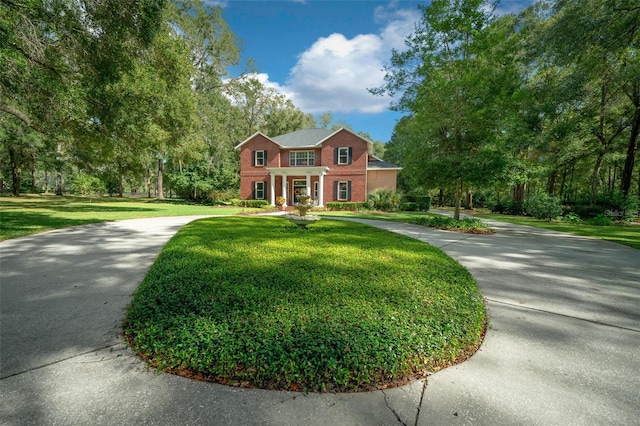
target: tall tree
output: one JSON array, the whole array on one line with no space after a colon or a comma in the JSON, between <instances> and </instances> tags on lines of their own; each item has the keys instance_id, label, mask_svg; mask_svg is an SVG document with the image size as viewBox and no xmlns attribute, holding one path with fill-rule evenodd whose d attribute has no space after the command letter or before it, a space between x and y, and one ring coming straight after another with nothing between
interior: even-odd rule
<instances>
[{"instance_id":1,"label":"tall tree","mask_svg":"<svg viewBox=\"0 0 640 426\"><path fill-rule=\"evenodd\" d=\"M245 131L246 138L258 130L270 136L275 136L310 127L316 124L311 116L305 114L296 107L291 100L271 87L267 87L252 75L247 77L230 82L227 86L227 93L231 97L233 105L239 109Z\"/></svg>"},{"instance_id":2,"label":"tall tree","mask_svg":"<svg viewBox=\"0 0 640 426\"><path fill-rule=\"evenodd\" d=\"M403 94L395 109L412 111L418 131L408 147L409 161L415 163L414 170L422 170L420 180L425 183L453 186L455 195L455 218L459 220L463 186L483 181L501 168L503 160L498 150L492 146L497 128L495 111L500 99L505 99L518 83L513 82L516 74L505 54L501 50L506 45L497 41L513 33L513 20L501 21L498 26L491 27L493 4L484 0L435 0L428 6L420 6L422 18L415 31L406 41L407 50L393 53L383 86L371 91L377 94L388 93L392 95Z\"/></svg>"},{"instance_id":3,"label":"tall tree","mask_svg":"<svg viewBox=\"0 0 640 426\"><path fill-rule=\"evenodd\" d=\"M604 156L611 150L616 138L627 128L626 156L621 181L621 189L625 194L629 194L640 132L640 58L638 54L640 47L640 9L634 0L557 0L554 5L554 13L547 25L547 35L543 40L550 56L557 64L574 66L579 76L585 76L585 84L593 88L596 107L594 112L596 121L593 132L600 144L592 177L592 190L597 188L597 178Z\"/></svg>"},{"instance_id":4,"label":"tall tree","mask_svg":"<svg viewBox=\"0 0 640 426\"><path fill-rule=\"evenodd\" d=\"M21 2L2 0L0 4L0 72L0 113L16 117L25 126L46 134L53 140L77 142L94 138L92 120L105 99L100 97L100 88L118 82L124 72L132 68L139 54L153 39L160 24L164 0L116 0L75 2L32 0ZM49 155L58 155L56 150Z\"/></svg>"},{"instance_id":5,"label":"tall tree","mask_svg":"<svg viewBox=\"0 0 640 426\"><path fill-rule=\"evenodd\" d=\"M183 195L192 198L207 196L213 191L234 187L238 185L238 158L234 146L246 137L243 129L241 115L224 94L229 85L234 85L238 79L230 78L228 68L239 63L239 42L223 18L221 7L198 0L177 1L174 6L170 6L171 13L169 20L175 36L185 41L190 52L189 60L191 64L190 76L196 102L194 126L191 133L185 133L178 144L173 145L166 151L165 156L170 185ZM251 63L246 68L251 69Z\"/></svg>"}]
</instances>

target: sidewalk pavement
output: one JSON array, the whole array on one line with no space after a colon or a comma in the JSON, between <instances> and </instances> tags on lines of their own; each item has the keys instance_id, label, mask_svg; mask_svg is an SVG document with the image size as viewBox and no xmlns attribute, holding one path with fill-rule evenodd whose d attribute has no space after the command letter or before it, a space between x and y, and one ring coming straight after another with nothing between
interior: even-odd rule
<instances>
[{"instance_id":1,"label":"sidewalk pavement","mask_svg":"<svg viewBox=\"0 0 640 426\"><path fill-rule=\"evenodd\" d=\"M401 388L357 394L308 394L235 388L152 372L122 343L121 324L128 301L161 248L180 227L194 219L181 217L131 220L65 229L0 243L0 425L52 424L81 425L145 424L152 425L547 425L640 425L640 251L604 241L491 221L497 233L491 236L460 234L383 221L359 221L413 237L441 248L471 271L486 299L490 326L480 350L468 361Z\"/></svg>"}]
</instances>

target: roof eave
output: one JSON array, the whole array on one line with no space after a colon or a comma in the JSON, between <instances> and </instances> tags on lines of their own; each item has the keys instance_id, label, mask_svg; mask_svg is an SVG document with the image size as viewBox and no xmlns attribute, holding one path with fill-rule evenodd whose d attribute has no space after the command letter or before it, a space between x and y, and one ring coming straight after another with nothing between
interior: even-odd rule
<instances>
[{"instance_id":1,"label":"roof eave","mask_svg":"<svg viewBox=\"0 0 640 426\"><path fill-rule=\"evenodd\" d=\"M282 147L282 145L281 145L263 133L259 131L257 131L245 140L236 146L234 149L239 149L240 147L254 138L259 135L263 136L265 138L271 142L277 145Z\"/></svg>"},{"instance_id":2,"label":"roof eave","mask_svg":"<svg viewBox=\"0 0 640 426\"><path fill-rule=\"evenodd\" d=\"M332 137L341 131L346 131L359 138L365 141L368 145L373 146L373 143L367 139L361 136L346 128L342 127L340 128L323 139L316 143L316 146L320 145L330 138Z\"/></svg>"}]
</instances>

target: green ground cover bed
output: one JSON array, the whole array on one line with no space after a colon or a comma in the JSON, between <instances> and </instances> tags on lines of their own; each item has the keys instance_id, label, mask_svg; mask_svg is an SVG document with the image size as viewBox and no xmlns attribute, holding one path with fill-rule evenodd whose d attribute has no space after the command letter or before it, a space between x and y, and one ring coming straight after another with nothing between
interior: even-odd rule
<instances>
[{"instance_id":1,"label":"green ground cover bed","mask_svg":"<svg viewBox=\"0 0 640 426\"><path fill-rule=\"evenodd\" d=\"M440 229L465 233L480 234L493 234L494 232L490 227L478 219L472 218L466 218L457 220L441 215L428 216L418 217L409 222L429 227Z\"/></svg>"},{"instance_id":2,"label":"green ground cover bed","mask_svg":"<svg viewBox=\"0 0 640 426\"><path fill-rule=\"evenodd\" d=\"M198 215L227 215L260 210L237 207L216 207L197 205L192 205L176 200L160 200L145 198L131 198L101 197L95 198L68 196L42 195L23 195L19 197L0 197L0 241L18 237L71 226L117 220L151 217Z\"/></svg>"},{"instance_id":3,"label":"green ground cover bed","mask_svg":"<svg viewBox=\"0 0 640 426\"><path fill-rule=\"evenodd\" d=\"M465 269L438 249L413 239L357 223L324 219L303 230L281 217L226 217L200 220L185 226L165 247L136 292L128 310L125 333L132 348L155 368L195 378L240 386L303 391L361 391L398 385L466 359L480 346L485 328L485 312L482 298L472 277Z\"/></svg>"}]
</instances>

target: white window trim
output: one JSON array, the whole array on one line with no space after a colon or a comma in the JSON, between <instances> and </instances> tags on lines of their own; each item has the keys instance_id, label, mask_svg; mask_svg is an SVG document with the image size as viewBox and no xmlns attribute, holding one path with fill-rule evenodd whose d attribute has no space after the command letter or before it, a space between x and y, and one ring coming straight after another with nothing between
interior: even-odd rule
<instances>
[{"instance_id":1,"label":"white window trim","mask_svg":"<svg viewBox=\"0 0 640 426\"><path fill-rule=\"evenodd\" d=\"M255 199L260 200L264 200L265 198L265 191L266 183L263 181L256 181L255 184ZM261 196L258 196L259 192L261 192Z\"/></svg>"},{"instance_id":2,"label":"white window trim","mask_svg":"<svg viewBox=\"0 0 640 426\"><path fill-rule=\"evenodd\" d=\"M260 167L265 166L265 162L266 152L265 150L256 150L255 153L254 163L256 167ZM262 153L262 157L260 163L258 160L258 154L261 153Z\"/></svg>"},{"instance_id":3,"label":"white window trim","mask_svg":"<svg viewBox=\"0 0 640 426\"><path fill-rule=\"evenodd\" d=\"M315 165L315 151L311 150L312 151L289 151L289 167L306 167ZM305 152L306 156L307 164L296 164L298 160L303 160L303 158L299 158L296 156Z\"/></svg>"},{"instance_id":4,"label":"white window trim","mask_svg":"<svg viewBox=\"0 0 640 426\"><path fill-rule=\"evenodd\" d=\"M338 164L341 165L345 165L349 164L349 148L347 147L339 147L338 150ZM345 152L344 157L344 161L342 161L343 153L343 149Z\"/></svg>"},{"instance_id":5,"label":"white window trim","mask_svg":"<svg viewBox=\"0 0 640 426\"><path fill-rule=\"evenodd\" d=\"M339 181L338 183L338 187L337 200L340 201L348 201L349 197L348 190L348 181ZM341 186L343 183L345 187L344 192L344 197L341 197L342 189L341 191Z\"/></svg>"}]
</instances>

